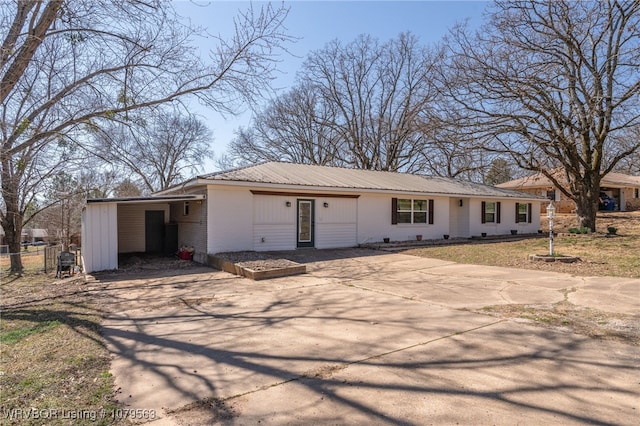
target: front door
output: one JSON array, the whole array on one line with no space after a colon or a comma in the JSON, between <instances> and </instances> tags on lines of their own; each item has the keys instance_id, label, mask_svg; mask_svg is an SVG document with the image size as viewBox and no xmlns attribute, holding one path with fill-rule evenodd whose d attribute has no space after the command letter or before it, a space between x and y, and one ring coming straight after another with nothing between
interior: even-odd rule
<instances>
[{"instance_id":1,"label":"front door","mask_svg":"<svg viewBox=\"0 0 640 426\"><path fill-rule=\"evenodd\" d=\"M301 248L304 247L314 247L314 200L298 200L297 203L297 247Z\"/></svg>"},{"instance_id":2,"label":"front door","mask_svg":"<svg viewBox=\"0 0 640 426\"><path fill-rule=\"evenodd\" d=\"M149 211L145 211L145 252L150 253L159 253L163 251L164 245L164 218L165 212L163 211L147 210Z\"/></svg>"}]
</instances>

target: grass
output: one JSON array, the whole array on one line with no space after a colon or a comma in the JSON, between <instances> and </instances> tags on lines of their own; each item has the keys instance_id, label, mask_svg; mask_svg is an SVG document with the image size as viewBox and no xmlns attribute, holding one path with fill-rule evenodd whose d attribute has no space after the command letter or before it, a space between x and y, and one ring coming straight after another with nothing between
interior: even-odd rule
<instances>
[{"instance_id":1,"label":"grass","mask_svg":"<svg viewBox=\"0 0 640 426\"><path fill-rule=\"evenodd\" d=\"M43 270L44 266L44 248L40 247L35 248L31 246L28 251L23 251L20 253L24 269L27 272L32 272L39 271ZM0 257L0 269L4 271L10 267L10 260L9 255L3 253Z\"/></svg>"},{"instance_id":2,"label":"grass","mask_svg":"<svg viewBox=\"0 0 640 426\"><path fill-rule=\"evenodd\" d=\"M575 234L568 234L573 216L566 215L559 220L561 225L557 228L561 233L554 240L556 254L578 256L582 261L573 264L534 262L528 260L529 254L549 254L549 241L547 237L508 242L475 242L471 244L432 246L408 250L404 253L420 256L471 264L510 267L525 269L565 272L581 276L611 276L640 278L640 216L640 212L622 213L616 215L608 214L600 219L600 227L605 229L609 226L615 226L619 235L608 237L605 233Z\"/></svg>"},{"instance_id":3,"label":"grass","mask_svg":"<svg viewBox=\"0 0 640 426\"><path fill-rule=\"evenodd\" d=\"M555 237L555 249L557 254L577 256L583 261L571 264L532 262L527 259L530 254L548 254L548 238L532 239L510 242L462 244L463 245L438 246L407 250L407 254L444 260L454 261L460 263L533 269L555 270L559 272L568 272L575 275L588 276L612 276L636 278L640 278L640 236L631 236L611 238L607 238L597 235L562 236Z\"/></svg>"},{"instance_id":4,"label":"grass","mask_svg":"<svg viewBox=\"0 0 640 426\"><path fill-rule=\"evenodd\" d=\"M108 415L118 407L114 399L114 380L109 372L110 358L100 334L101 314L90 301L79 280L68 280L55 284L53 274L31 273L27 272L21 276L5 276L0 287L2 294L2 316L0 322L0 341L2 348L0 359L0 424L40 425L44 424L105 425L114 423Z\"/></svg>"}]
</instances>

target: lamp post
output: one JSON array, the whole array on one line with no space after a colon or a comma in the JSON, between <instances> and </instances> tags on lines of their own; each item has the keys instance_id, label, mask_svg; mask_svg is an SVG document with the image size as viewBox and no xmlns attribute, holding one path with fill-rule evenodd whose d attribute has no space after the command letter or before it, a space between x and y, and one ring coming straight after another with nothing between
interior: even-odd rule
<instances>
[{"instance_id":1,"label":"lamp post","mask_svg":"<svg viewBox=\"0 0 640 426\"><path fill-rule=\"evenodd\" d=\"M549 222L549 256L554 256L554 241L553 226L553 222L555 215L556 210L554 206L552 200L546 208L547 217Z\"/></svg>"}]
</instances>

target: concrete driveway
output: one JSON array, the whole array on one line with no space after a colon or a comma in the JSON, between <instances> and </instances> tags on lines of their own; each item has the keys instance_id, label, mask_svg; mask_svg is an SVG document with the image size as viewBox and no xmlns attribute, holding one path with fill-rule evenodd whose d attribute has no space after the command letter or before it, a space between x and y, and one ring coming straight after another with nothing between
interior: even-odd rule
<instances>
[{"instance_id":1,"label":"concrete driveway","mask_svg":"<svg viewBox=\"0 0 640 426\"><path fill-rule=\"evenodd\" d=\"M146 273L139 277L99 276L104 304L112 312L104 323L104 334L112 356L112 368L121 401L132 410L129 417L142 422L154 417L152 425L223 424L552 424L637 424L640 417L639 347L623 343L597 340L560 330L545 329L523 321L506 320L470 311L489 305L520 303L556 303L567 297L572 303L604 310L637 315L640 310L640 279L584 278L561 274L465 265L404 255L362 250L327 252L326 258L307 263L308 274L257 282L199 266L172 276Z\"/></svg>"}]
</instances>

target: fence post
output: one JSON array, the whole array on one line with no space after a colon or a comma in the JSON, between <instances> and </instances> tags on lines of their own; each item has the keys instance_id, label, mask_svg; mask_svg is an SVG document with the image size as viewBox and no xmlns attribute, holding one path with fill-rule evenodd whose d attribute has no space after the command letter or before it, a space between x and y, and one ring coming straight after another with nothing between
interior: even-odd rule
<instances>
[{"instance_id":1,"label":"fence post","mask_svg":"<svg viewBox=\"0 0 640 426\"><path fill-rule=\"evenodd\" d=\"M51 246L45 247L44 259L44 263L45 273L49 273L49 269L53 270L57 265L57 261L58 255L62 252L62 248L61 244L56 246Z\"/></svg>"}]
</instances>

